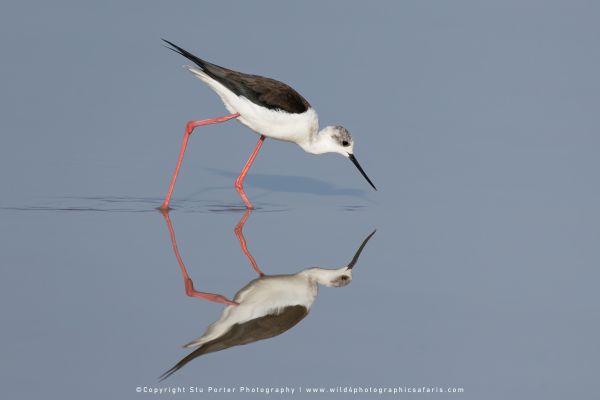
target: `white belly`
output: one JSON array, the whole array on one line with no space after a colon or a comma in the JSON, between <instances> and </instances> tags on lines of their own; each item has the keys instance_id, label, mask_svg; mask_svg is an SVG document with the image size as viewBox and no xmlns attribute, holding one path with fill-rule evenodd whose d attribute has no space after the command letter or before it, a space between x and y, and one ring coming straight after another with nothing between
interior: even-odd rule
<instances>
[{"instance_id":1,"label":"white belly","mask_svg":"<svg viewBox=\"0 0 600 400\"><path fill-rule=\"evenodd\" d=\"M298 143L306 141L312 134L318 130L318 118L316 112L311 108L305 112L300 114L292 114L282 111L270 110L259 106L245 98L237 98L235 104L231 105L226 104L227 108L240 113L239 121L254 131L270 138Z\"/></svg>"},{"instance_id":2,"label":"white belly","mask_svg":"<svg viewBox=\"0 0 600 400\"><path fill-rule=\"evenodd\" d=\"M230 305L223 309L220 319L211 324L203 335L197 339L185 345L185 347L196 347L224 335L234 324L242 324L246 322L281 310L289 306L300 305L310 310L318 291L317 284L297 275L284 275L282 276L270 276L259 278L253 281L237 293L233 300L239 303L239 306Z\"/></svg>"}]
</instances>

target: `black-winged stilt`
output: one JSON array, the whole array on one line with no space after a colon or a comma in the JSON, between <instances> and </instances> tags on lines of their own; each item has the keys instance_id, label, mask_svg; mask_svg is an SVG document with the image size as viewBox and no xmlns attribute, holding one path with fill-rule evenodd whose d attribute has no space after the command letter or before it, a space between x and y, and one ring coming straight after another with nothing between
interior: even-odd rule
<instances>
[{"instance_id":1,"label":"black-winged stilt","mask_svg":"<svg viewBox=\"0 0 600 400\"><path fill-rule=\"evenodd\" d=\"M235 186L247 208L253 208L243 189L243 180L257 155L266 137L296 143L305 151L313 154L338 153L350 159L372 187L377 190L354 156L354 142L348 131L343 126L329 126L319 130L317 113L303 97L291 87L279 81L261 76L245 74L224 68L201 59L169 41L163 39L170 47L168 48L182 55L196 64L196 67L186 66L186 68L204 82L219 95L230 114L225 116L202 120L192 120L187 123L177 163L166 197L160 208L164 210L169 209L169 203L187 145L188 138L196 127L236 119L260 135L259 141L235 182Z\"/></svg>"},{"instance_id":2,"label":"black-winged stilt","mask_svg":"<svg viewBox=\"0 0 600 400\"><path fill-rule=\"evenodd\" d=\"M243 251L259 277L251 281L238 291L232 301L223 295L196 291L179 252L168 211L162 212L169 230L173 249L183 276L186 295L227 305L219 319L210 325L202 336L188 343L183 347L195 349L162 375L159 380L165 379L194 359L205 354L216 352L232 347L251 343L279 335L296 325L307 315L318 293L318 286L343 287L351 283L353 270L363 249L375 231L366 237L348 264L336 269L330 269L315 267L305 269L295 274L275 275L264 275L249 252L243 234L243 227L249 216L251 211L247 210L234 230Z\"/></svg>"}]
</instances>

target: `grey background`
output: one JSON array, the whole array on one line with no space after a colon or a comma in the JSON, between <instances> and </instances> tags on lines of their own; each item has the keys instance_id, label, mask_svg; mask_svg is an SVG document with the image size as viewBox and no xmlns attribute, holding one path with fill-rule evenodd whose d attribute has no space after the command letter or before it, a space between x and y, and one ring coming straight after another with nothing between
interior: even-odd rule
<instances>
[{"instance_id":1,"label":"grey background","mask_svg":"<svg viewBox=\"0 0 600 400\"><path fill-rule=\"evenodd\" d=\"M310 266L337 266L347 262L360 242L375 226L379 231L363 253L351 285L342 289L323 288L309 316L297 327L277 338L199 358L168 380L167 385L333 386L341 385L465 387L463 398L591 398L599 366L599 212L599 6L592 1L313 2L3 2L0 8L0 40L2 44L0 107L0 215L1 397L16 399L49 397L98 399L148 397L134 393L137 386L157 386L156 377L187 353L179 346L198 336L220 314L220 306L186 297L163 219L155 210L167 188L186 120L224 115L224 107L210 90L179 67L186 61L161 46L161 36L223 66L281 79L298 89L318 110L322 125L343 124L355 135L357 157L380 190L374 193L347 161L336 155L311 156L292 145L268 140L247 179L247 193L260 209L252 214L245 230L250 249L265 272L289 274ZM227 210L242 203L231 185L258 138L235 121L200 130L192 137L174 199L172 217L183 257L198 289L231 295L253 277L232 232L242 213Z\"/></svg>"}]
</instances>

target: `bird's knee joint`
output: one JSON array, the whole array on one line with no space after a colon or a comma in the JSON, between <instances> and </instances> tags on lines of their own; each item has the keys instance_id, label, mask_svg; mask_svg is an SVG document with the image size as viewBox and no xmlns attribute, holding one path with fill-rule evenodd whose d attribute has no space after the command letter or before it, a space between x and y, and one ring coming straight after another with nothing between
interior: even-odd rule
<instances>
[{"instance_id":1,"label":"bird's knee joint","mask_svg":"<svg viewBox=\"0 0 600 400\"><path fill-rule=\"evenodd\" d=\"M193 282L192 280L188 278L185 282L185 291L188 296L192 297L195 291L194 288Z\"/></svg>"},{"instance_id":2,"label":"bird's knee joint","mask_svg":"<svg viewBox=\"0 0 600 400\"><path fill-rule=\"evenodd\" d=\"M186 132L188 135L192 133L196 126L195 121L188 121L186 125Z\"/></svg>"}]
</instances>

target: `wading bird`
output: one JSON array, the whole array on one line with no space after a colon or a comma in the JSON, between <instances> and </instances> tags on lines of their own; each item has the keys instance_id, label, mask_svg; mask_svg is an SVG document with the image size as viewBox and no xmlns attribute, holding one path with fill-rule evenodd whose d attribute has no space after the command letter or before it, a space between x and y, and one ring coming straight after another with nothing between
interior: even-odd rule
<instances>
[{"instance_id":1,"label":"wading bird","mask_svg":"<svg viewBox=\"0 0 600 400\"><path fill-rule=\"evenodd\" d=\"M243 190L243 182L266 137L298 144L305 151L313 154L338 153L351 160L371 186L377 190L354 156L354 142L347 129L341 126L329 126L319 130L319 126L317 113L301 95L285 83L270 78L242 73L224 68L201 59L173 43L163 39L171 47L167 47L191 61L197 65L185 67L218 94L230 114L225 116L202 120L192 120L187 123L175 170L165 199L160 209L167 210L187 145L188 139L195 127L224 122L234 118L261 136L256 146L235 182L235 187L248 209L254 208Z\"/></svg>"},{"instance_id":2,"label":"wading bird","mask_svg":"<svg viewBox=\"0 0 600 400\"><path fill-rule=\"evenodd\" d=\"M215 302L226 305L219 319L210 325L202 336L188 343L183 347L195 349L162 375L159 379L165 379L194 359L205 354L216 352L232 347L247 344L277 336L290 329L306 317L318 293L318 286L343 287L351 282L353 269L363 249L369 240L375 233L375 230L364 240L348 264L336 269L329 269L316 267L305 269L295 274L267 275L262 272L248 250L243 233L243 228L251 210L247 210L234 231L244 253L259 276L240 289L232 300L222 295L195 290L179 252L168 212L162 212L170 233L172 246L183 276L186 295Z\"/></svg>"}]
</instances>

